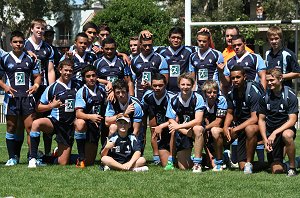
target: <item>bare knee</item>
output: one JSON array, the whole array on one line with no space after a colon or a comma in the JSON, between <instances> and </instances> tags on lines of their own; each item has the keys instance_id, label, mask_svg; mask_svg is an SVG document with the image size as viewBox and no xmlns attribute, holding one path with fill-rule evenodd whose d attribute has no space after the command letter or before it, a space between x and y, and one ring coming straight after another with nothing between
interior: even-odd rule
<instances>
[{"instance_id":1,"label":"bare knee","mask_svg":"<svg viewBox=\"0 0 300 198\"><path fill-rule=\"evenodd\" d=\"M294 132L291 130L285 130L282 134L283 141L287 144L291 144L293 141L294 136Z\"/></svg>"},{"instance_id":2,"label":"bare knee","mask_svg":"<svg viewBox=\"0 0 300 198\"><path fill-rule=\"evenodd\" d=\"M85 120L81 119L76 119L74 123L75 127L75 130L78 131L84 131L86 128L86 124Z\"/></svg>"},{"instance_id":3,"label":"bare knee","mask_svg":"<svg viewBox=\"0 0 300 198\"><path fill-rule=\"evenodd\" d=\"M257 137L256 136L259 130L258 125L250 125L245 128L245 131L247 138Z\"/></svg>"},{"instance_id":4,"label":"bare knee","mask_svg":"<svg viewBox=\"0 0 300 198\"><path fill-rule=\"evenodd\" d=\"M204 128L201 126L194 126L193 129L193 134L195 138L199 138L199 137L203 136Z\"/></svg>"},{"instance_id":5,"label":"bare knee","mask_svg":"<svg viewBox=\"0 0 300 198\"><path fill-rule=\"evenodd\" d=\"M214 139L215 139L219 138L222 132L222 129L218 127L214 127L212 128L211 129L211 133Z\"/></svg>"}]
</instances>

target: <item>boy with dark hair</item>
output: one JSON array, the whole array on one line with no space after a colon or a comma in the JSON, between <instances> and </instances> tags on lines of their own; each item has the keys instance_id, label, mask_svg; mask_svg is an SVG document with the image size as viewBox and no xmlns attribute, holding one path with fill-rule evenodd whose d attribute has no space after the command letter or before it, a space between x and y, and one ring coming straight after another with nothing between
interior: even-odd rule
<instances>
[{"instance_id":1,"label":"boy with dark hair","mask_svg":"<svg viewBox=\"0 0 300 198\"><path fill-rule=\"evenodd\" d=\"M16 131L18 124L19 119L25 127L26 131L29 135L32 123L35 118L35 103L33 95L38 89L41 83L41 77L39 71L39 65L29 56L24 51L24 42L25 38L23 33L18 31L11 32L10 43L12 51L0 58L0 87L5 91L4 106L4 110L6 117L7 132L6 133L6 142L9 155L9 159L5 165L10 166L16 165L19 161L21 148L23 141L19 141ZM6 77L6 83L2 80L5 75ZM31 82L33 78L34 82Z\"/></svg>"}]
</instances>

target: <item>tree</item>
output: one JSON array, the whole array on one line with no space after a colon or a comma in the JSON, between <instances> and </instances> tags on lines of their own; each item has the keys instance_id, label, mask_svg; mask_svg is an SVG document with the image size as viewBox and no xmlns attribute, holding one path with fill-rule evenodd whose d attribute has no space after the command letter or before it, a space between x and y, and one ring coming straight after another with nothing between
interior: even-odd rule
<instances>
[{"instance_id":1,"label":"tree","mask_svg":"<svg viewBox=\"0 0 300 198\"><path fill-rule=\"evenodd\" d=\"M9 27L10 30L14 30L18 29L24 32L28 31L29 26L31 21L36 18L43 18L48 17L49 19L51 15L55 17L60 17L64 20L70 20L71 12L71 7L70 0L28 0L24 1L16 0L7 0L5 1L0 1L0 20L1 18L2 30L4 26Z\"/></svg>"},{"instance_id":2,"label":"tree","mask_svg":"<svg viewBox=\"0 0 300 198\"><path fill-rule=\"evenodd\" d=\"M123 52L128 51L129 39L132 36L138 35L141 30L147 29L153 33L155 45L164 45L168 44L167 39L169 30L173 25L168 11L163 10L152 0L145 0L141 1L131 0L112 0L107 2L107 3L102 11L97 13L93 20L97 24L101 24L106 23L111 28L112 34L111 34L118 44L118 50Z\"/></svg>"}]
</instances>

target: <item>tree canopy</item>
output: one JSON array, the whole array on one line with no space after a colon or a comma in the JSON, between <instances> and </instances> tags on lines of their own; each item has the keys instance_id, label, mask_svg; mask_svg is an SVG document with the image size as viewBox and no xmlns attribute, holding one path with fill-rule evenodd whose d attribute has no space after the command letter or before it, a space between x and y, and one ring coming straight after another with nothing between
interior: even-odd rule
<instances>
[{"instance_id":1,"label":"tree canopy","mask_svg":"<svg viewBox=\"0 0 300 198\"><path fill-rule=\"evenodd\" d=\"M133 36L137 36L140 31L146 29L153 33L154 37L154 45L164 45L168 44L167 38L169 29L171 28L173 24L171 18L168 11L161 8L155 1L151 0L135 1L137 0L112 0L107 2L107 3L102 11L97 13L93 20L96 24L102 24L104 23L108 25L112 31L111 34L118 44L118 50L123 52L128 50L129 42L129 38Z\"/></svg>"}]
</instances>

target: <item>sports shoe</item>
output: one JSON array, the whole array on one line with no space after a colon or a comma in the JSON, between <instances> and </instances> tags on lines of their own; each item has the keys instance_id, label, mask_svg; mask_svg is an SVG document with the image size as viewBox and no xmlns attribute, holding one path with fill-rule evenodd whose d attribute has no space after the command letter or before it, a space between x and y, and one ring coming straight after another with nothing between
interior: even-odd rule
<instances>
[{"instance_id":1,"label":"sports shoe","mask_svg":"<svg viewBox=\"0 0 300 198\"><path fill-rule=\"evenodd\" d=\"M289 169L287 173L287 176L290 177L296 176L297 174L295 169Z\"/></svg>"},{"instance_id":2,"label":"sports shoe","mask_svg":"<svg viewBox=\"0 0 300 198\"><path fill-rule=\"evenodd\" d=\"M247 162L244 167L244 174L252 174L253 170L252 172L253 168L253 165L249 162Z\"/></svg>"},{"instance_id":3,"label":"sports shoe","mask_svg":"<svg viewBox=\"0 0 300 198\"><path fill-rule=\"evenodd\" d=\"M193 169L192 167L192 172L195 173L201 173L202 172L202 168L200 164L194 164Z\"/></svg>"},{"instance_id":4,"label":"sports shoe","mask_svg":"<svg viewBox=\"0 0 300 198\"><path fill-rule=\"evenodd\" d=\"M85 161L84 160L80 161L81 160L77 159L76 167L79 168L85 168Z\"/></svg>"},{"instance_id":5,"label":"sports shoe","mask_svg":"<svg viewBox=\"0 0 300 198\"><path fill-rule=\"evenodd\" d=\"M150 169L146 166L141 166L143 167L137 167L132 169L132 171L137 172L144 172L149 170Z\"/></svg>"},{"instance_id":6,"label":"sports shoe","mask_svg":"<svg viewBox=\"0 0 300 198\"><path fill-rule=\"evenodd\" d=\"M6 166L12 166L17 165L18 161L16 158L10 158L5 165Z\"/></svg>"},{"instance_id":7,"label":"sports shoe","mask_svg":"<svg viewBox=\"0 0 300 198\"><path fill-rule=\"evenodd\" d=\"M212 171L217 172L223 171L223 165L221 164L219 164L215 166L212 170Z\"/></svg>"},{"instance_id":8,"label":"sports shoe","mask_svg":"<svg viewBox=\"0 0 300 198\"><path fill-rule=\"evenodd\" d=\"M168 162L167 164L164 168L164 170L169 171L170 170L174 170L174 167L173 162L169 161Z\"/></svg>"},{"instance_id":9,"label":"sports shoe","mask_svg":"<svg viewBox=\"0 0 300 198\"><path fill-rule=\"evenodd\" d=\"M103 171L109 171L110 169L110 167L106 165L103 167Z\"/></svg>"},{"instance_id":10,"label":"sports shoe","mask_svg":"<svg viewBox=\"0 0 300 198\"><path fill-rule=\"evenodd\" d=\"M230 163L230 167L233 169L238 169L239 168L239 164L237 163L233 163L231 160Z\"/></svg>"},{"instance_id":11,"label":"sports shoe","mask_svg":"<svg viewBox=\"0 0 300 198\"><path fill-rule=\"evenodd\" d=\"M38 159L38 161L36 158L32 158L29 160L28 167L29 168L35 168L39 166L46 166L46 164L42 163L42 161Z\"/></svg>"},{"instance_id":12,"label":"sports shoe","mask_svg":"<svg viewBox=\"0 0 300 198\"><path fill-rule=\"evenodd\" d=\"M37 160L35 158L31 158L33 159L30 159L28 164L28 168L36 168L37 166Z\"/></svg>"}]
</instances>

